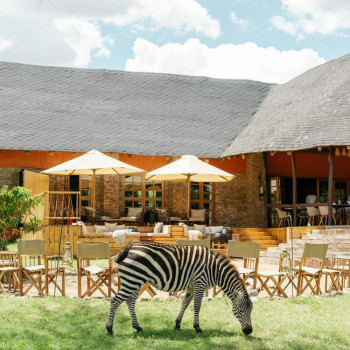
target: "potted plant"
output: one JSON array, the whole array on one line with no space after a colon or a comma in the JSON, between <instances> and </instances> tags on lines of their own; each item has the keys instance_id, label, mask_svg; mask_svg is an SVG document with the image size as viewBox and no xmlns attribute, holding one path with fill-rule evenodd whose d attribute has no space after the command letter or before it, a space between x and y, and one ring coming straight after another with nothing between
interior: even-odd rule
<instances>
[{"instance_id":1,"label":"potted plant","mask_svg":"<svg viewBox=\"0 0 350 350\"><path fill-rule=\"evenodd\" d=\"M39 195L31 196L31 191L25 188L20 186L9 189L8 186L3 186L0 190L0 250L5 250L8 242L9 235L12 233L10 229L12 228L12 231L20 231L21 227L26 232L36 232L40 226L41 220L31 213L32 210L43 201Z\"/></svg>"}]
</instances>

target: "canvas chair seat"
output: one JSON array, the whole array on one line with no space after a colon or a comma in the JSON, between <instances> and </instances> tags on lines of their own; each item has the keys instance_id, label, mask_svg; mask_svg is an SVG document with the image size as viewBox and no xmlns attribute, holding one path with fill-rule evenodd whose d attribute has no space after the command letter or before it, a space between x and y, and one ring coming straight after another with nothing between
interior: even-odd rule
<instances>
[{"instance_id":1,"label":"canvas chair seat","mask_svg":"<svg viewBox=\"0 0 350 350\"><path fill-rule=\"evenodd\" d=\"M82 267L82 269L90 273L91 274L100 274L106 270L106 269L100 267L94 264L84 267Z\"/></svg>"},{"instance_id":2,"label":"canvas chair seat","mask_svg":"<svg viewBox=\"0 0 350 350\"><path fill-rule=\"evenodd\" d=\"M14 261L10 260L0 260L0 266L14 266Z\"/></svg>"},{"instance_id":3,"label":"canvas chair seat","mask_svg":"<svg viewBox=\"0 0 350 350\"><path fill-rule=\"evenodd\" d=\"M45 270L45 265L35 265L37 266L33 266L23 267L23 269L27 271L32 272L38 271Z\"/></svg>"},{"instance_id":4,"label":"canvas chair seat","mask_svg":"<svg viewBox=\"0 0 350 350\"><path fill-rule=\"evenodd\" d=\"M253 269L249 269L242 267L238 267L237 269L240 274L251 274L255 272L255 270Z\"/></svg>"},{"instance_id":5,"label":"canvas chair seat","mask_svg":"<svg viewBox=\"0 0 350 350\"><path fill-rule=\"evenodd\" d=\"M315 275L321 272L323 270L319 269L310 267L305 267L305 265L302 269L302 271L307 273L311 275Z\"/></svg>"}]
</instances>

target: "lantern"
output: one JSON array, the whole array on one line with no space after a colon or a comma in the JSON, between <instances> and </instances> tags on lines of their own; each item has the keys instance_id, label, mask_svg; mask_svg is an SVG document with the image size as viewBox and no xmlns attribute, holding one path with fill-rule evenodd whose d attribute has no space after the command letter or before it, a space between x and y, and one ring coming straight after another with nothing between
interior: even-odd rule
<instances>
[{"instance_id":1,"label":"lantern","mask_svg":"<svg viewBox=\"0 0 350 350\"><path fill-rule=\"evenodd\" d=\"M310 220L307 225L306 235L307 233L308 235L312 233L311 225Z\"/></svg>"},{"instance_id":2,"label":"lantern","mask_svg":"<svg viewBox=\"0 0 350 350\"><path fill-rule=\"evenodd\" d=\"M285 249L284 249L280 255L279 266L279 271L282 272L290 272L292 269L292 263L289 252Z\"/></svg>"},{"instance_id":3,"label":"lantern","mask_svg":"<svg viewBox=\"0 0 350 350\"><path fill-rule=\"evenodd\" d=\"M63 250L64 248L63 258L62 262L63 266L71 266L73 265L73 261L72 256L71 246L70 242L66 242L64 245Z\"/></svg>"}]
</instances>

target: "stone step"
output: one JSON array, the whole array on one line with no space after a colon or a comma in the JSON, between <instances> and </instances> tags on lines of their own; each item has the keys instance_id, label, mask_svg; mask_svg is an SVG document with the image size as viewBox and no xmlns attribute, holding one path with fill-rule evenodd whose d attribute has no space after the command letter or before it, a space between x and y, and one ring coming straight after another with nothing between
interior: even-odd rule
<instances>
[{"instance_id":1,"label":"stone step","mask_svg":"<svg viewBox=\"0 0 350 350\"><path fill-rule=\"evenodd\" d=\"M276 245L266 244L262 244L261 246L261 250L265 250L269 249L273 247L278 247L277 243Z\"/></svg>"}]
</instances>

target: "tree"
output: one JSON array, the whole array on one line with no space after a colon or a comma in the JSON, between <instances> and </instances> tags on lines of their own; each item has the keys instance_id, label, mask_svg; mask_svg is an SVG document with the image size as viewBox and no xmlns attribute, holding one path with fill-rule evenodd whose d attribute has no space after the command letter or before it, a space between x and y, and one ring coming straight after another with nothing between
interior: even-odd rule
<instances>
[{"instance_id":1,"label":"tree","mask_svg":"<svg viewBox=\"0 0 350 350\"><path fill-rule=\"evenodd\" d=\"M41 223L40 219L34 216L33 216L27 221L26 218L36 206L43 202L39 195L31 196L31 191L19 186L9 190L8 186L3 186L0 190L0 250L4 249L8 240L8 229L11 228L15 229L22 227L25 232L33 232L37 231Z\"/></svg>"}]
</instances>

